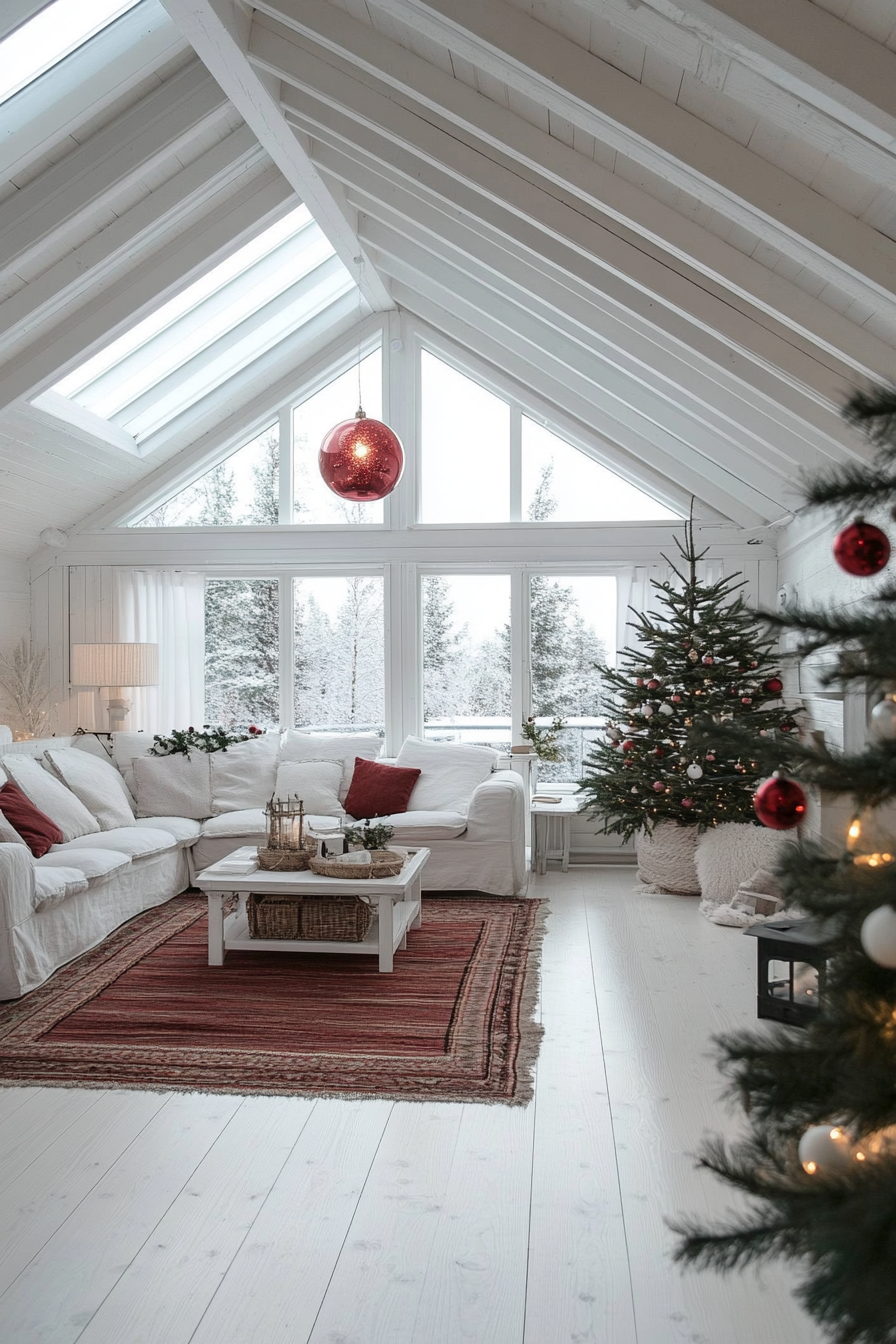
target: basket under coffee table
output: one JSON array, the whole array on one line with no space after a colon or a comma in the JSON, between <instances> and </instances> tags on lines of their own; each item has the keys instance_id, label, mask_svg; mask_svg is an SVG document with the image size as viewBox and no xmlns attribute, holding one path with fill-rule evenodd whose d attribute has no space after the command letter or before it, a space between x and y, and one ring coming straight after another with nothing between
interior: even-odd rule
<instances>
[{"instance_id":1,"label":"basket under coffee table","mask_svg":"<svg viewBox=\"0 0 896 1344\"><path fill-rule=\"evenodd\" d=\"M318 876L310 872L232 871L235 864L250 864L256 857L255 847L244 847L198 874L194 882L208 897L208 964L222 967L225 951L290 951L371 955L378 955L380 972L392 972L395 952L405 948L408 928L419 928L422 922L421 875L430 851L423 847L409 850L409 857L398 877L377 879L336 879ZM246 906L248 895L276 894L281 895L310 896L363 896L373 904L376 916L362 941L269 939L250 937ZM224 917L224 901L235 896L239 899L236 911Z\"/></svg>"}]
</instances>

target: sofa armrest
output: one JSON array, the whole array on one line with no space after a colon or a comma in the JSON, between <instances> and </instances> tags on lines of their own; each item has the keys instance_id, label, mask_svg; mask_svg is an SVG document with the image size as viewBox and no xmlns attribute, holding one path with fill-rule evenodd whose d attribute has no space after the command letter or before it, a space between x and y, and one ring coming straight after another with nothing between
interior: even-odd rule
<instances>
[{"instance_id":1,"label":"sofa armrest","mask_svg":"<svg viewBox=\"0 0 896 1344\"><path fill-rule=\"evenodd\" d=\"M466 838L473 841L492 840L498 835L509 839L525 837L525 821L526 792L520 776L511 770L493 772L473 793L468 810Z\"/></svg>"},{"instance_id":2,"label":"sofa armrest","mask_svg":"<svg viewBox=\"0 0 896 1344\"><path fill-rule=\"evenodd\" d=\"M15 930L34 915L34 867L31 853L25 845L10 843L0 843L0 999L17 997L21 992L15 949Z\"/></svg>"}]
</instances>

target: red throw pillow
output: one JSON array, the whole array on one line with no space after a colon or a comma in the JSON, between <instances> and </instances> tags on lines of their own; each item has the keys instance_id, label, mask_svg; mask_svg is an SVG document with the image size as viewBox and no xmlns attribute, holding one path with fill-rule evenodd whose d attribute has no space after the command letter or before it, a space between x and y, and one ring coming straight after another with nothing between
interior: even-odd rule
<instances>
[{"instance_id":1,"label":"red throw pillow","mask_svg":"<svg viewBox=\"0 0 896 1344\"><path fill-rule=\"evenodd\" d=\"M406 812L411 794L421 771L417 769L383 764L356 757L354 771L349 791L344 804L346 812L355 819L366 819Z\"/></svg>"},{"instance_id":2,"label":"red throw pillow","mask_svg":"<svg viewBox=\"0 0 896 1344\"><path fill-rule=\"evenodd\" d=\"M7 781L0 789L0 811L23 839L35 857L41 857L48 852L52 844L63 843L63 834L53 821L36 807L12 781Z\"/></svg>"}]
</instances>

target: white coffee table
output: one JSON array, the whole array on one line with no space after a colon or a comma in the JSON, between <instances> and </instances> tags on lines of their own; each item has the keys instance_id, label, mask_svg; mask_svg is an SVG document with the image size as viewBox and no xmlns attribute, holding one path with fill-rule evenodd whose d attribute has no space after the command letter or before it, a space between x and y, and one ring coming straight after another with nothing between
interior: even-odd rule
<instances>
[{"instance_id":1,"label":"white coffee table","mask_svg":"<svg viewBox=\"0 0 896 1344\"><path fill-rule=\"evenodd\" d=\"M430 853L427 848L410 849L408 860L397 877L380 879L334 879L315 875L309 871L288 873L263 871L256 867L244 872L233 871L237 864L252 865L256 855L255 847L243 847L197 875L195 883L208 897L208 964L222 967L226 950L286 952L290 951L370 955L378 956L380 972L392 972L395 952L406 947L407 928L419 928L422 922L421 873ZM249 934L246 904L249 894L271 893L303 895L360 895L369 899L375 910L375 917L365 938L358 942L251 938ZM224 917L224 901L234 896L238 898L237 910Z\"/></svg>"},{"instance_id":2,"label":"white coffee table","mask_svg":"<svg viewBox=\"0 0 896 1344\"><path fill-rule=\"evenodd\" d=\"M548 857L560 857L562 872L568 871L569 864L572 817L580 810L580 800L574 795L564 795L558 803L543 803L532 801L529 806L532 822L532 836L531 869L541 874L545 874ZM559 823L561 844L558 850L549 850L549 840L552 821Z\"/></svg>"}]
</instances>

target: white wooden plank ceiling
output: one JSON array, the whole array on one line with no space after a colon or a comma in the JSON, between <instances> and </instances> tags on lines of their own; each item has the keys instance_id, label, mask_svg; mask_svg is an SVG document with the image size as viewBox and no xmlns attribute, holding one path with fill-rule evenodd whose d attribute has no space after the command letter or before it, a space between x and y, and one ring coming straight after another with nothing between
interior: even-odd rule
<instances>
[{"instance_id":1,"label":"white wooden plank ceiling","mask_svg":"<svg viewBox=\"0 0 896 1344\"><path fill-rule=\"evenodd\" d=\"M289 369L334 338L352 319L339 304L306 336L266 353L222 394L186 411L134 454L83 422L77 431L29 402L80 362L299 201L305 202L345 265L362 256L367 311L399 306L535 390L542 401L593 434L609 457L695 493L707 509L752 529L782 516L799 473L857 453L836 412L847 388L869 377L894 377L896 328L896 0L480 0L201 0L147 0L0 108L0 412L0 474L7 519L0 554L28 556L43 526L70 527L213 436L239 397L254 407L281 390ZM28 0L10 0L15 22L37 7Z\"/></svg>"}]
</instances>

